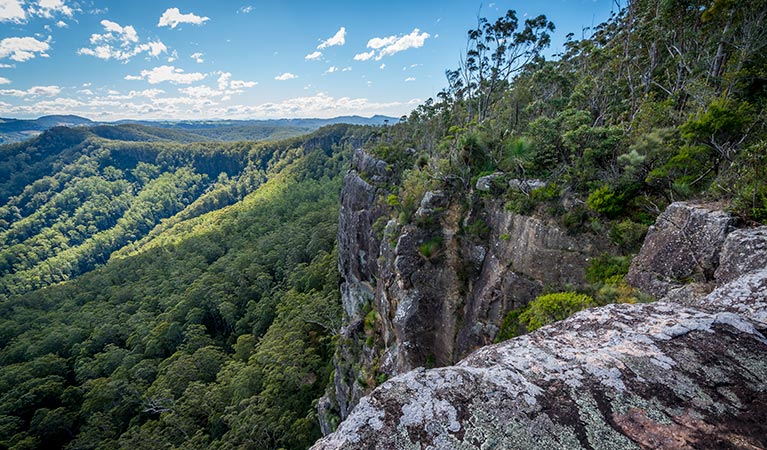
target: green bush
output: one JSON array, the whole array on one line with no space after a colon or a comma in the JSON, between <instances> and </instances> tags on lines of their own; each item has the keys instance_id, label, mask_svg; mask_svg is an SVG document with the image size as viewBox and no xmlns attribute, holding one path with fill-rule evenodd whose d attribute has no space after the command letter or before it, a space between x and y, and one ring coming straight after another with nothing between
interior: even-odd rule
<instances>
[{"instance_id":1,"label":"green bush","mask_svg":"<svg viewBox=\"0 0 767 450\"><path fill-rule=\"evenodd\" d=\"M622 197L614 191L609 186L605 185L597 189L589 195L586 202L587 206L592 210L598 213L603 214L608 217L614 217L620 214L623 209L623 201Z\"/></svg>"},{"instance_id":2,"label":"green bush","mask_svg":"<svg viewBox=\"0 0 767 450\"><path fill-rule=\"evenodd\" d=\"M486 237L490 231L490 227L481 219L476 219L464 227L464 230L467 235L482 238Z\"/></svg>"},{"instance_id":3,"label":"green bush","mask_svg":"<svg viewBox=\"0 0 767 450\"><path fill-rule=\"evenodd\" d=\"M364 329L366 333L371 333L376 330L378 321L379 321L379 317L378 313L375 309L371 309L366 315L364 321Z\"/></svg>"},{"instance_id":4,"label":"green bush","mask_svg":"<svg viewBox=\"0 0 767 450\"><path fill-rule=\"evenodd\" d=\"M573 232L578 230L587 222L588 218L588 212L585 208L581 207L577 207L569 211L568 211L562 215L562 221L564 226L568 231Z\"/></svg>"},{"instance_id":5,"label":"green bush","mask_svg":"<svg viewBox=\"0 0 767 450\"><path fill-rule=\"evenodd\" d=\"M419 247L419 251L421 255L428 259L434 256L438 251L442 245L443 239L441 236L436 236L423 243Z\"/></svg>"},{"instance_id":6,"label":"green bush","mask_svg":"<svg viewBox=\"0 0 767 450\"><path fill-rule=\"evenodd\" d=\"M519 319L520 314L526 309L524 307L513 310L507 313L495 338L496 343L504 341L518 336L525 333L523 329Z\"/></svg>"},{"instance_id":7,"label":"green bush","mask_svg":"<svg viewBox=\"0 0 767 450\"><path fill-rule=\"evenodd\" d=\"M651 301L651 297L641 293L621 279L614 279L613 282L602 285L598 290L595 295L597 302L601 305L620 303L645 303Z\"/></svg>"},{"instance_id":8,"label":"green bush","mask_svg":"<svg viewBox=\"0 0 767 450\"><path fill-rule=\"evenodd\" d=\"M519 320L526 328L529 333L545 325L564 319L577 312L591 307L598 306L596 301L590 296L573 292L560 292L539 296L528 305L528 308L519 314Z\"/></svg>"},{"instance_id":9,"label":"green bush","mask_svg":"<svg viewBox=\"0 0 767 450\"><path fill-rule=\"evenodd\" d=\"M641 246L649 227L643 224L634 222L629 219L613 224L609 233L610 239L626 252L636 252Z\"/></svg>"},{"instance_id":10,"label":"green bush","mask_svg":"<svg viewBox=\"0 0 767 450\"><path fill-rule=\"evenodd\" d=\"M609 282L613 280L620 279L628 273L631 258L628 256L612 256L606 254L591 260L586 271L586 279L591 283L600 283Z\"/></svg>"},{"instance_id":11,"label":"green bush","mask_svg":"<svg viewBox=\"0 0 767 450\"><path fill-rule=\"evenodd\" d=\"M372 153L378 158L385 161L390 164L395 164L406 163L411 156L404 147L384 144L379 144L372 149Z\"/></svg>"}]
</instances>

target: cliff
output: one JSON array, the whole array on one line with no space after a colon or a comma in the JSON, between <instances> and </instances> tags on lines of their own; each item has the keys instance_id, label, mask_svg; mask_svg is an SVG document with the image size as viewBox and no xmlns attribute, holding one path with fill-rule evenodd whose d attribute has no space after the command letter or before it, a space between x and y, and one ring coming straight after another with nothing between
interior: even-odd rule
<instances>
[{"instance_id":1,"label":"cliff","mask_svg":"<svg viewBox=\"0 0 767 450\"><path fill-rule=\"evenodd\" d=\"M345 418L361 398L386 379L419 367L437 367L453 364L480 347L493 343L507 313L524 306L545 289L575 288L585 284L585 268L592 257L616 251L606 239L592 234L572 235L552 221L516 214L505 209L502 201L484 193L481 179L468 202L440 191L426 192L411 220L404 224L386 200L394 183L391 167L360 150L355 155L342 189L338 240L344 322L335 357L334 388L320 403L320 415L324 433L330 432L339 419Z\"/></svg>"},{"instance_id":2,"label":"cliff","mask_svg":"<svg viewBox=\"0 0 767 450\"><path fill-rule=\"evenodd\" d=\"M337 431L317 443L314 449L400 448L612 448L764 448L767 444L767 340L763 334L767 325L767 227L737 230L734 218L715 208L690 204L674 204L662 215L650 233L627 278L646 291L671 294L653 304L613 305L591 309L522 337L479 349L454 366L427 370L420 368L393 378L362 399Z\"/></svg>"}]
</instances>

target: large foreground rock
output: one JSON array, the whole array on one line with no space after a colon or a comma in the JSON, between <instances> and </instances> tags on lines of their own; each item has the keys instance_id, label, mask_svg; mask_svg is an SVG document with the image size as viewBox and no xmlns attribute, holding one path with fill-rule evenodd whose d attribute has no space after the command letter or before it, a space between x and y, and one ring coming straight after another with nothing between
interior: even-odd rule
<instances>
[{"instance_id":1,"label":"large foreground rock","mask_svg":"<svg viewBox=\"0 0 767 450\"><path fill-rule=\"evenodd\" d=\"M640 305L615 305L588 310L528 335L476 351L455 366L429 370L418 369L392 379L363 399L335 432L317 443L314 449L534 449L731 448L754 449L767 447L767 340L750 322L731 312L707 312L671 303L662 302Z\"/></svg>"}]
</instances>

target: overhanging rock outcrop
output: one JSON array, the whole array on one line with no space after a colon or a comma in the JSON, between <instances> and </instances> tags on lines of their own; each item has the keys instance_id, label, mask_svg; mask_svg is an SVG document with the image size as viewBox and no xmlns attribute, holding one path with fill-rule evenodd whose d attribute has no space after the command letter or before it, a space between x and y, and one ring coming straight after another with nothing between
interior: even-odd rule
<instances>
[{"instance_id":1,"label":"overhanging rock outcrop","mask_svg":"<svg viewBox=\"0 0 767 450\"><path fill-rule=\"evenodd\" d=\"M748 448L767 448L767 340L751 322L731 312L709 312L665 302L639 305L614 305L583 311L568 319L513 340L480 349L454 366L428 370L419 369L391 379L362 400L336 431L317 443L313 449L464 449L487 448L521 449Z\"/></svg>"}]
</instances>

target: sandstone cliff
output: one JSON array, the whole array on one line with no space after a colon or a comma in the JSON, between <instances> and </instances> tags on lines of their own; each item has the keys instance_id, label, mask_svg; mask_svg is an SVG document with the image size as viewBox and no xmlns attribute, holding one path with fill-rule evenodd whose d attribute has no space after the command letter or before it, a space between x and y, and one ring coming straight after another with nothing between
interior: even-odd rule
<instances>
[{"instance_id":1,"label":"sandstone cliff","mask_svg":"<svg viewBox=\"0 0 767 450\"><path fill-rule=\"evenodd\" d=\"M320 413L324 433L329 432L337 420L345 418L361 398L386 379L419 367L437 367L453 364L476 349L493 342L506 314L527 304L546 288L555 290L584 285L585 270L591 257L615 251L607 239L590 234L572 235L551 221L516 214L504 209L503 203L489 194L467 193L469 200L452 197L438 191L425 193L418 209L408 223L402 223L386 199L395 180L387 164L357 150L342 190L338 240L344 319L335 360L334 388L321 402Z\"/></svg>"},{"instance_id":2,"label":"sandstone cliff","mask_svg":"<svg viewBox=\"0 0 767 450\"><path fill-rule=\"evenodd\" d=\"M674 204L662 215L633 264L628 278L638 287L667 298L653 304L615 305L587 310L525 336L480 349L454 366L425 370L421 368L393 378L362 399L339 429L316 444L314 449L406 448L591 448L595 449L640 448L767 448L767 340L763 334L767 329L767 227L736 230L734 218L714 208L689 204Z\"/></svg>"}]
</instances>

